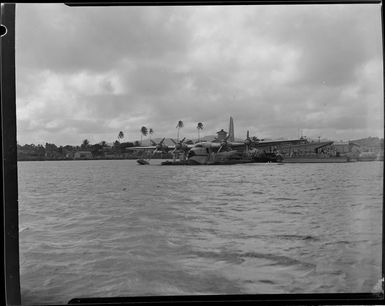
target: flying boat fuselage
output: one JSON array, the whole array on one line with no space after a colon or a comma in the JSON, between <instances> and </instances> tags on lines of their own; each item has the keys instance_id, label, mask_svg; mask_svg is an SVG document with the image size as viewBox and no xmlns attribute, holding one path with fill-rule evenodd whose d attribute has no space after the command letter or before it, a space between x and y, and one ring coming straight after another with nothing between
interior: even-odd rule
<instances>
[{"instance_id":1,"label":"flying boat fuselage","mask_svg":"<svg viewBox=\"0 0 385 306\"><path fill-rule=\"evenodd\" d=\"M187 160L192 163L197 164L214 164L220 162L220 163L228 161L232 159L239 158L239 152L236 150L232 150L220 151L224 144L218 143L208 142L196 143L192 148L190 148L187 154Z\"/></svg>"},{"instance_id":2,"label":"flying boat fuselage","mask_svg":"<svg viewBox=\"0 0 385 306\"><path fill-rule=\"evenodd\" d=\"M229 134L222 130L217 132L218 136L214 141L208 142L199 142L194 144L185 142L186 138L176 141L170 138L174 145L169 147L164 143L165 137L159 143L151 142L154 146L140 147L133 147L128 150L151 151L149 160L156 152L171 153L173 157L173 161L164 162L161 164L170 165L184 165L188 164L195 165L230 164L245 163L278 161L283 160L276 147L283 144L296 144L306 140L280 140L264 141L254 137L252 140L249 136L249 131L247 131L247 138L243 141L234 141L234 126L232 118L230 116Z\"/></svg>"}]
</instances>

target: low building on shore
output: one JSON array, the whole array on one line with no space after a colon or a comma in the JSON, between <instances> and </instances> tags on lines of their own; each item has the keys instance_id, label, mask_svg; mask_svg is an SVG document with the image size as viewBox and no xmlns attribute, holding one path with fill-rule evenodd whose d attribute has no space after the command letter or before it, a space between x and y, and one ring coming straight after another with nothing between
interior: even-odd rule
<instances>
[{"instance_id":1,"label":"low building on shore","mask_svg":"<svg viewBox=\"0 0 385 306\"><path fill-rule=\"evenodd\" d=\"M348 141L350 142L334 142L333 147L336 153L336 156L342 156L357 157L360 153L360 147L359 145L354 143L355 142Z\"/></svg>"},{"instance_id":2,"label":"low building on shore","mask_svg":"<svg viewBox=\"0 0 385 306\"><path fill-rule=\"evenodd\" d=\"M76 151L74 155L74 159L92 159L93 157L92 153L89 151Z\"/></svg>"}]
</instances>

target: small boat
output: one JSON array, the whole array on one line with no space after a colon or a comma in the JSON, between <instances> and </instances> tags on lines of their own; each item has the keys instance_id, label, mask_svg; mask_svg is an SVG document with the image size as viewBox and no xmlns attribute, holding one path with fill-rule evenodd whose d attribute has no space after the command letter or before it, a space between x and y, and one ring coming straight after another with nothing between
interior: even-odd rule
<instances>
[{"instance_id":1,"label":"small boat","mask_svg":"<svg viewBox=\"0 0 385 306\"><path fill-rule=\"evenodd\" d=\"M149 162L143 159L139 159L138 161L137 159L137 163L141 165L148 165L149 163Z\"/></svg>"}]
</instances>

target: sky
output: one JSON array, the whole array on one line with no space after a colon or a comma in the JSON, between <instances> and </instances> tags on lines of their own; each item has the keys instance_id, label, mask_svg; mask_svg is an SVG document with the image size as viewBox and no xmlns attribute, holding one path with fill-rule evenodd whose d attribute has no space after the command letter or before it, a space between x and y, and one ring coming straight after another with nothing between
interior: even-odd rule
<instances>
[{"instance_id":1,"label":"sky","mask_svg":"<svg viewBox=\"0 0 385 306\"><path fill-rule=\"evenodd\" d=\"M228 130L230 115L234 118L235 137L245 138L248 129L251 136L274 139L284 138L295 139L301 134L313 139L350 140L372 136L383 137L384 100L380 4L333 5L225 6L101 7L69 7L59 3L49 4L23 4L16 6L16 73L17 139L19 144L35 144L80 145L85 138L92 143L116 141L119 131L125 134L123 141L140 140L140 127L145 126L154 130L153 138L168 137L177 138L177 121L182 120L184 124L179 136L192 139L197 138L197 123L202 121L204 128L200 135L213 135L221 129Z\"/></svg>"}]
</instances>

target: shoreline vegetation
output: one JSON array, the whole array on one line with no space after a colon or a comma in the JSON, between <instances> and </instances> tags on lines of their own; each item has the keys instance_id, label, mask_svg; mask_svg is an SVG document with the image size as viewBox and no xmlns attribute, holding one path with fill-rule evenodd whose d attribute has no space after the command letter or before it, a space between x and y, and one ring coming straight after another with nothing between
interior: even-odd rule
<instances>
[{"instance_id":1,"label":"shoreline vegetation","mask_svg":"<svg viewBox=\"0 0 385 306\"><path fill-rule=\"evenodd\" d=\"M111 144L108 144L104 141L94 144L90 144L86 138L80 146L64 145L66 146L58 146L52 143L46 143L44 146L40 144L37 145L33 144L17 145L17 161L37 161L80 160L111 160L134 159L144 158L145 156L143 151L129 151L129 147L140 147L142 142L137 141L131 142L121 142L117 140ZM361 139L349 141L359 146L360 153L365 154L365 153L382 154L383 157L384 139L376 137L369 137ZM152 159L172 159L173 157L171 153L157 152L152 155ZM122 134L119 134L119 140L123 139ZM188 142L192 144L196 142L196 141L189 140Z\"/></svg>"},{"instance_id":2,"label":"shoreline vegetation","mask_svg":"<svg viewBox=\"0 0 385 306\"><path fill-rule=\"evenodd\" d=\"M112 145L98 143L93 145L90 144L78 146L72 146L68 145L64 146L58 146L48 143L44 146L42 145L26 144L23 146L17 145L17 161L29 161L74 160L104 160L127 159L134 159L143 158L144 151L137 152L133 151L128 151L127 148L141 145L129 142L121 143L117 141ZM160 153L160 152L153 155L153 159L167 159L172 158L171 153Z\"/></svg>"}]
</instances>

